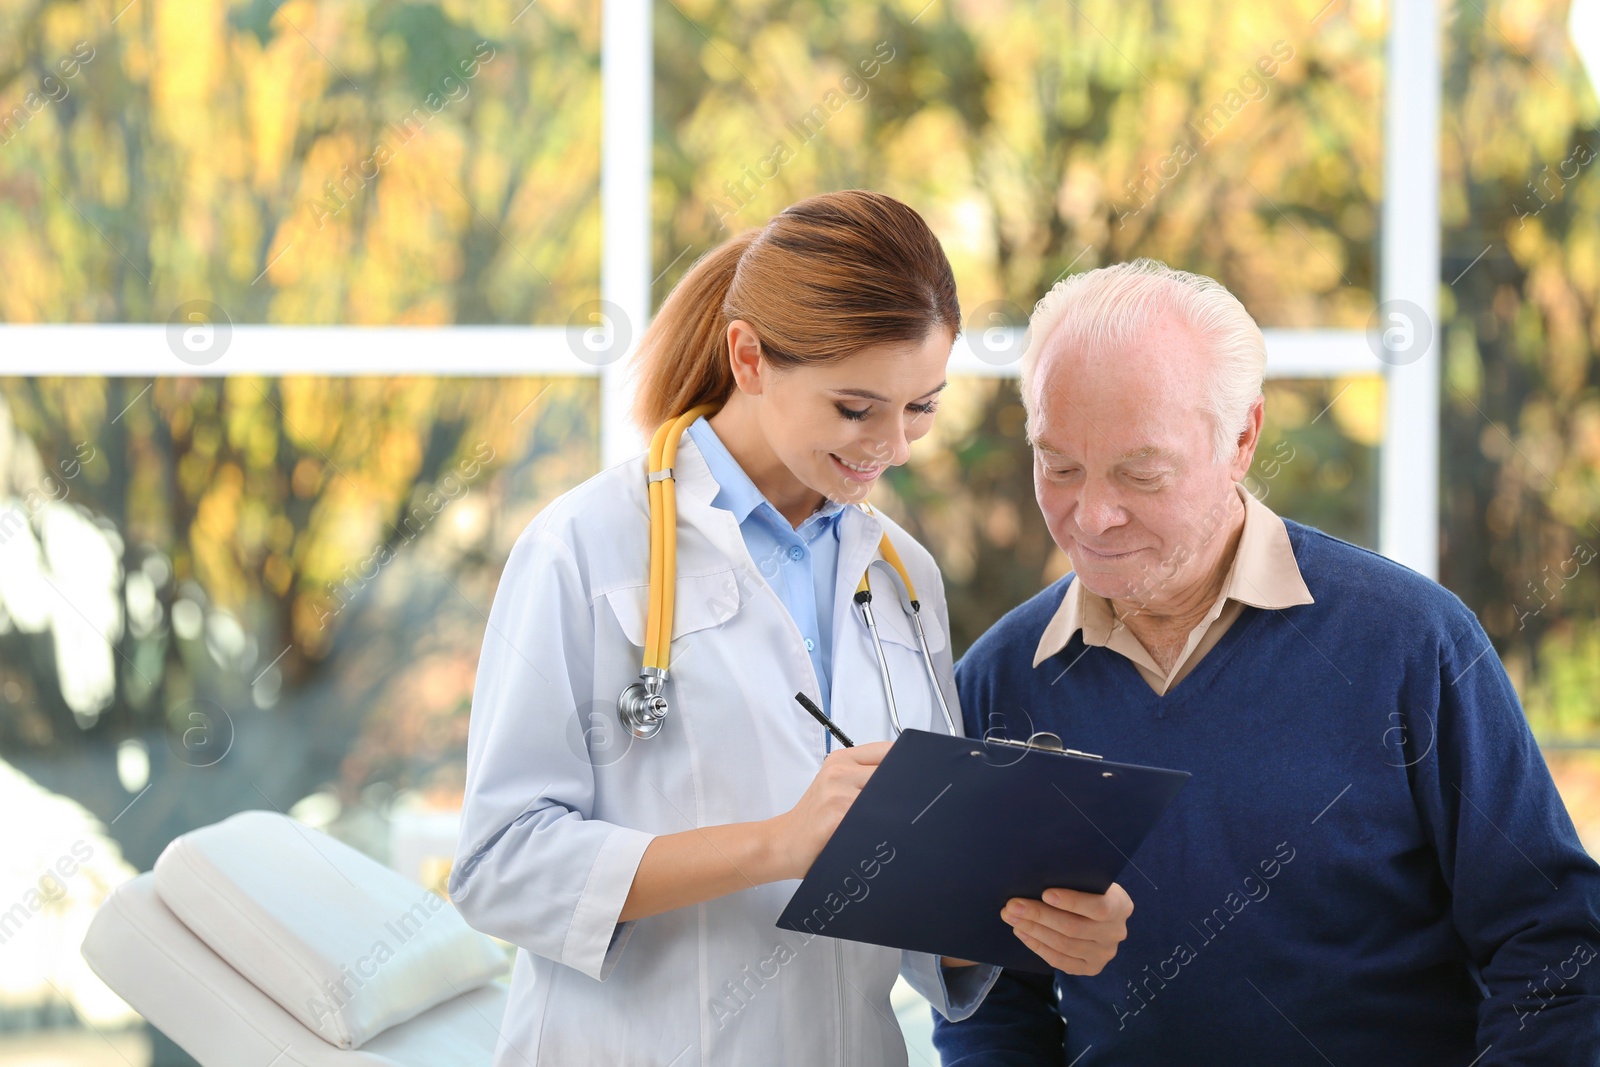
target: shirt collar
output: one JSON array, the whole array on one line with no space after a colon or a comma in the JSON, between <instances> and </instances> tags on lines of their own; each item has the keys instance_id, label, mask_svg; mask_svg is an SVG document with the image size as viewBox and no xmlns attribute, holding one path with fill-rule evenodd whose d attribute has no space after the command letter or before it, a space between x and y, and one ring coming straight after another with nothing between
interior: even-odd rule
<instances>
[{"instance_id":1,"label":"shirt collar","mask_svg":"<svg viewBox=\"0 0 1600 1067\"><path fill-rule=\"evenodd\" d=\"M687 431L697 445L718 488L711 505L729 511L741 525L762 505L766 505L768 512L785 526L790 525L766 498L726 447L704 416L692 422ZM822 523L834 524L844 507L842 503L824 498L824 504L804 520L796 532L804 536L820 532L807 529Z\"/></svg>"},{"instance_id":2,"label":"shirt collar","mask_svg":"<svg viewBox=\"0 0 1600 1067\"><path fill-rule=\"evenodd\" d=\"M1219 603L1231 599L1247 605L1272 610L1314 602L1300 572L1284 522L1273 511L1237 483L1235 487L1245 505L1244 519L1239 541L1227 572ZM1086 644L1105 645L1116 621L1109 600L1088 591L1080 581L1074 580L1069 586L1058 609L1044 629L1032 660L1034 667L1066 647L1072 636L1082 630ZM1213 620L1218 612L1213 611L1206 619Z\"/></svg>"}]
</instances>

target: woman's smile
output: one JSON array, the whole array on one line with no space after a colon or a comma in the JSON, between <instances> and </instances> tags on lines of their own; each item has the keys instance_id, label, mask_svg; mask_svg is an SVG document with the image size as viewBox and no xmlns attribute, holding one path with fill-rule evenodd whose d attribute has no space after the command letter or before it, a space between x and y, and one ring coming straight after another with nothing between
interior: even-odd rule
<instances>
[{"instance_id":1,"label":"woman's smile","mask_svg":"<svg viewBox=\"0 0 1600 1067\"><path fill-rule=\"evenodd\" d=\"M875 480L884 468L884 464L856 464L848 462L836 454L830 453L829 456L845 476L853 481L868 482Z\"/></svg>"}]
</instances>

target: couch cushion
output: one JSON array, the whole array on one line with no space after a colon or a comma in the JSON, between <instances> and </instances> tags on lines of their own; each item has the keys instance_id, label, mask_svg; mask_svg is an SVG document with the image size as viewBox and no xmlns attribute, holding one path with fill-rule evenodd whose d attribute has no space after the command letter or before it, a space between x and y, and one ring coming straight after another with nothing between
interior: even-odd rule
<instances>
[{"instance_id":1,"label":"couch cushion","mask_svg":"<svg viewBox=\"0 0 1600 1067\"><path fill-rule=\"evenodd\" d=\"M107 985L204 1067L491 1067L508 998L508 987L500 981L491 982L384 1031L360 1049L340 1050L311 1032L225 962L173 915L156 892L153 873L146 873L118 887L96 913L81 948L84 959Z\"/></svg>"},{"instance_id":2,"label":"couch cushion","mask_svg":"<svg viewBox=\"0 0 1600 1067\"><path fill-rule=\"evenodd\" d=\"M276 812L247 811L173 839L155 862L156 891L173 914L227 963L311 1031L339 1049L357 1048L383 1031L494 979L506 969L506 956L492 939L471 929L447 901L334 838Z\"/></svg>"}]
</instances>

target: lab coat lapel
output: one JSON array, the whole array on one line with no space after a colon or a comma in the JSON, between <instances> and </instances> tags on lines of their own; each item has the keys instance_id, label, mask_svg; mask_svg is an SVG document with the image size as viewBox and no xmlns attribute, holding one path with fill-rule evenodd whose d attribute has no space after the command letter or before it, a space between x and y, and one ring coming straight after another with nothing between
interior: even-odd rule
<instances>
[{"instance_id":1,"label":"lab coat lapel","mask_svg":"<svg viewBox=\"0 0 1600 1067\"><path fill-rule=\"evenodd\" d=\"M731 513L711 505L720 489L693 438L685 432L674 462L674 473L679 530L677 539L679 575L712 573L725 569L735 569L755 575L755 568L737 521ZM741 604L748 598L743 592L747 581L740 580ZM694 531L699 536L685 537L684 528Z\"/></svg>"}]
</instances>

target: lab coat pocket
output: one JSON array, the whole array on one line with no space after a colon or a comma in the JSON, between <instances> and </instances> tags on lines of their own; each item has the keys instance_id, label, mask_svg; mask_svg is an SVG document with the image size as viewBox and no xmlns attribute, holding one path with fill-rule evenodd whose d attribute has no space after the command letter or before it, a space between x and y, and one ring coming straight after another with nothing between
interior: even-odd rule
<instances>
[{"instance_id":1,"label":"lab coat pocket","mask_svg":"<svg viewBox=\"0 0 1600 1067\"><path fill-rule=\"evenodd\" d=\"M741 593L735 569L728 569L707 574L677 577L671 639L676 641L691 633L722 624L738 612L741 602ZM641 650L645 641L649 595L648 585L637 585L609 591L603 595L627 640Z\"/></svg>"},{"instance_id":2,"label":"lab coat pocket","mask_svg":"<svg viewBox=\"0 0 1600 1067\"><path fill-rule=\"evenodd\" d=\"M880 594L873 596L872 606L890 684L893 688L901 726L944 732L949 728L934 696L928 673L929 661L925 661L911 616L900 597ZM941 689L959 726L959 711L949 673L948 635L939 611L924 601L920 615L935 675L942 679ZM870 737L892 738L887 696L881 690L881 679L861 690L860 699L877 710L878 722L862 725L861 732ZM871 673L882 678L867 628L858 621L859 646Z\"/></svg>"},{"instance_id":3,"label":"lab coat pocket","mask_svg":"<svg viewBox=\"0 0 1600 1067\"><path fill-rule=\"evenodd\" d=\"M912 619L898 596L874 595L872 602L872 610L879 629L881 639L886 643L896 644L920 652L920 645L917 639ZM920 614L930 653L938 653L946 647L947 637L937 612L924 602Z\"/></svg>"}]
</instances>

